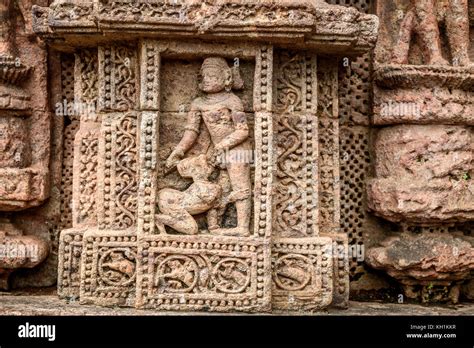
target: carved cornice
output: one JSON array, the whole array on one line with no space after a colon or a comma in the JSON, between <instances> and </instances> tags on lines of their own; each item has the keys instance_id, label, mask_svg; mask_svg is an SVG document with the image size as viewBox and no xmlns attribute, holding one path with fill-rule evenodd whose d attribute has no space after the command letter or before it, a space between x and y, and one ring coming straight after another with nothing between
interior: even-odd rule
<instances>
[{"instance_id":1,"label":"carved cornice","mask_svg":"<svg viewBox=\"0 0 474 348\"><path fill-rule=\"evenodd\" d=\"M208 0L204 1L188 0L106 0L90 2L57 0L49 7L33 6L34 31L42 37L51 39L60 38L73 39L78 36L88 34L88 39L101 38L105 35L114 36L132 33L137 36L149 36L162 37L171 35L178 36L209 38L228 38L270 42L274 43L303 44L307 47L322 48L350 53L359 53L369 50L375 45L378 29L378 20L376 16L362 14L353 8L331 5L318 1L295 0L291 1L258 0Z\"/></svg>"},{"instance_id":2,"label":"carved cornice","mask_svg":"<svg viewBox=\"0 0 474 348\"><path fill-rule=\"evenodd\" d=\"M402 65L388 64L376 66L374 78L378 85L384 88L393 89L398 89L402 88L411 89L418 89L421 87L442 87L472 91L474 84L474 67L431 66L423 65Z\"/></svg>"}]
</instances>

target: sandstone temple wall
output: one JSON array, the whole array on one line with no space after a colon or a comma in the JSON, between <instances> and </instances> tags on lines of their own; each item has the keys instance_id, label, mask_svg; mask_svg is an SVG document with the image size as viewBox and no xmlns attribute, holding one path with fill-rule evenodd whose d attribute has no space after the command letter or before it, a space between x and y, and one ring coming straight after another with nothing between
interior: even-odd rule
<instances>
[{"instance_id":1,"label":"sandstone temple wall","mask_svg":"<svg viewBox=\"0 0 474 348\"><path fill-rule=\"evenodd\" d=\"M89 304L164 310L238 312L312 311L331 306L347 308L349 299L411 300L422 302L464 301L473 299L474 247L472 237L474 202L473 171L474 1L416 1L349 0L241 1L141 0L133 1L11 0L1 9L6 20L0 55L0 102L0 239L11 245L26 245L39 256L0 260L1 285L5 290L55 286L61 299Z\"/></svg>"}]
</instances>

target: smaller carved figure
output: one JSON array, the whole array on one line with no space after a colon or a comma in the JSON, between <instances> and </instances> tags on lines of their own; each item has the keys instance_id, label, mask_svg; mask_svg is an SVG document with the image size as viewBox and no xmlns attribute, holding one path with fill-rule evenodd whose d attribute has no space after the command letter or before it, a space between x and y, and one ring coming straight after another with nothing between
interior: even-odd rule
<instances>
[{"instance_id":1,"label":"smaller carved figure","mask_svg":"<svg viewBox=\"0 0 474 348\"><path fill-rule=\"evenodd\" d=\"M135 272L135 266L133 262L125 257L122 252L115 252L110 255L110 262L103 263L103 268L108 270L107 274L109 278L119 280L123 277L131 278Z\"/></svg>"},{"instance_id":2,"label":"smaller carved figure","mask_svg":"<svg viewBox=\"0 0 474 348\"><path fill-rule=\"evenodd\" d=\"M222 192L222 188L219 184L209 181L209 177L212 173L214 169L208 162L206 155L200 155L196 157L187 158L179 162L177 166L178 171L181 176L187 178L192 178L193 182L189 188L182 192L174 189L166 188L162 190L158 193L158 206L161 213L156 215L156 224L160 233L166 233L165 225L170 227L176 231L185 234L193 235L198 233L198 226L196 221L193 216L199 214L207 212L212 208L221 196Z\"/></svg>"},{"instance_id":3,"label":"smaller carved figure","mask_svg":"<svg viewBox=\"0 0 474 348\"><path fill-rule=\"evenodd\" d=\"M186 260L183 264L181 260L170 260L168 264L170 271L156 278L155 285L160 285L167 284L171 288L175 290L192 287L196 275L195 274L196 270L190 260Z\"/></svg>"},{"instance_id":4,"label":"smaller carved figure","mask_svg":"<svg viewBox=\"0 0 474 348\"><path fill-rule=\"evenodd\" d=\"M392 61L396 64L408 64L408 58L411 41L415 33L420 40L426 65L448 65L448 62L443 57L441 51L441 43L439 21L444 21L451 51L452 63L455 66L465 66L472 65L468 54L469 40L468 0L411 0L411 8L407 13L402 22L400 27L399 38L394 50ZM439 20L436 13L440 14L441 18Z\"/></svg>"},{"instance_id":5,"label":"smaller carved figure","mask_svg":"<svg viewBox=\"0 0 474 348\"><path fill-rule=\"evenodd\" d=\"M219 270L219 274L221 283L220 286L225 288L229 290L233 290L241 287L246 285L247 279L247 274L248 270L238 263L234 262L228 262L224 264Z\"/></svg>"},{"instance_id":6,"label":"smaller carved figure","mask_svg":"<svg viewBox=\"0 0 474 348\"><path fill-rule=\"evenodd\" d=\"M293 260L285 259L280 267L275 271L277 276L281 279L284 279L286 283L291 284L291 286L297 286L305 283L307 276L307 270L301 265Z\"/></svg>"}]
</instances>

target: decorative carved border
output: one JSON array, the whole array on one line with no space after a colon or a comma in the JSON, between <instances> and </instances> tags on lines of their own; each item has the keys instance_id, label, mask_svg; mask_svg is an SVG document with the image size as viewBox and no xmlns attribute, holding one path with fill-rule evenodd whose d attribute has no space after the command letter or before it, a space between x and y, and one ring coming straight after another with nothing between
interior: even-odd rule
<instances>
[{"instance_id":1,"label":"decorative carved border","mask_svg":"<svg viewBox=\"0 0 474 348\"><path fill-rule=\"evenodd\" d=\"M153 40L143 40L140 44L140 77L141 81L140 96L140 108L143 110L147 110L160 111L160 80L161 58L160 46L158 42Z\"/></svg>"},{"instance_id":2,"label":"decorative carved border","mask_svg":"<svg viewBox=\"0 0 474 348\"><path fill-rule=\"evenodd\" d=\"M171 33L187 37L205 34L220 38L236 38L276 44L282 40L302 47L329 50L333 52L360 53L367 51L375 46L378 29L378 20L376 16L363 14L353 8L329 5L322 1L315 1L314 4L297 2L276 3L269 0L235 1L229 0L224 3L209 4L194 1L134 0L120 0L86 4L64 3L52 5L48 8L34 6L33 27L38 34L49 37L57 37L88 34L94 40L109 34L130 32L164 37ZM276 18L274 13L280 13Z\"/></svg>"},{"instance_id":3,"label":"decorative carved border","mask_svg":"<svg viewBox=\"0 0 474 348\"><path fill-rule=\"evenodd\" d=\"M138 87L137 66L137 52L136 47L132 46L99 46L99 96L98 111L122 111L133 110L137 108L137 103L138 95L137 91Z\"/></svg>"},{"instance_id":4,"label":"decorative carved border","mask_svg":"<svg viewBox=\"0 0 474 348\"><path fill-rule=\"evenodd\" d=\"M333 261L333 297L332 306L343 308L347 308L349 304L350 285L349 272L349 254L348 235L341 233L340 233L330 235L333 241L333 254L334 252Z\"/></svg>"},{"instance_id":5,"label":"decorative carved border","mask_svg":"<svg viewBox=\"0 0 474 348\"><path fill-rule=\"evenodd\" d=\"M318 92L317 83L317 56L301 56L298 52L286 51L280 51L276 85L278 93L276 106L278 114L276 116L275 142L278 149L277 160L277 173L275 207L275 234L279 237L308 237L317 236L319 232L318 223L318 184L319 180L318 161L318 122L316 113ZM286 219L285 215L292 215Z\"/></svg>"},{"instance_id":6,"label":"decorative carved border","mask_svg":"<svg viewBox=\"0 0 474 348\"><path fill-rule=\"evenodd\" d=\"M99 147L99 177L101 178L99 188L99 202L98 213L100 229L113 229L120 230L135 227L137 222L137 208L139 172L138 123L138 112L128 112L124 113L117 113L103 114Z\"/></svg>"},{"instance_id":7,"label":"decorative carved border","mask_svg":"<svg viewBox=\"0 0 474 348\"><path fill-rule=\"evenodd\" d=\"M254 210L255 236L266 238L270 238L272 229L272 200L273 178L273 116L272 109L273 105L272 101L273 75L273 47L263 47L257 52L254 85L255 134L255 154L257 166L255 169L254 186Z\"/></svg>"},{"instance_id":8,"label":"decorative carved border","mask_svg":"<svg viewBox=\"0 0 474 348\"><path fill-rule=\"evenodd\" d=\"M269 263L269 249L268 244L258 240L246 238L203 236L152 235L141 237L140 242L140 262L139 266L141 273L138 283L137 294L137 307L154 308L165 310L175 310L194 311L198 310L217 311L269 311L271 293L267 276L270 272Z\"/></svg>"},{"instance_id":9,"label":"decorative carved border","mask_svg":"<svg viewBox=\"0 0 474 348\"><path fill-rule=\"evenodd\" d=\"M58 295L60 298L64 298L72 300L78 298L80 293L80 271L83 240L84 229L69 229L61 232L58 251L59 258L58 261Z\"/></svg>"},{"instance_id":10,"label":"decorative carved border","mask_svg":"<svg viewBox=\"0 0 474 348\"><path fill-rule=\"evenodd\" d=\"M320 233L337 233L340 229L340 187L339 146L339 119L338 96L338 68L337 64L327 60L320 59L318 73L318 109L319 131L319 176L320 180L319 189L319 215Z\"/></svg>"},{"instance_id":11,"label":"decorative carved border","mask_svg":"<svg viewBox=\"0 0 474 348\"><path fill-rule=\"evenodd\" d=\"M138 234L153 234L155 230L155 214L157 187L157 158L159 135L159 116L158 112L143 112L141 116L140 135L140 164L138 198Z\"/></svg>"}]
</instances>

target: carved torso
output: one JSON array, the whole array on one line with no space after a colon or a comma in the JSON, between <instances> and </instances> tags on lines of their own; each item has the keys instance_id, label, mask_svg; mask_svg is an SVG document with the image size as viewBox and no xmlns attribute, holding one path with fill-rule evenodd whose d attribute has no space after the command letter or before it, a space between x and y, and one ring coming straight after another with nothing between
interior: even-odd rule
<instances>
[{"instance_id":1,"label":"carved torso","mask_svg":"<svg viewBox=\"0 0 474 348\"><path fill-rule=\"evenodd\" d=\"M199 132L200 119L202 118L210 134L212 140L214 144L219 143L236 130L248 128L245 117L240 116L243 111L243 106L240 98L230 92L226 92L216 96L208 95L195 99L191 107L189 127L193 130ZM235 147L236 148L248 148L248 140Z\"/></svg>"}]
</instances>

